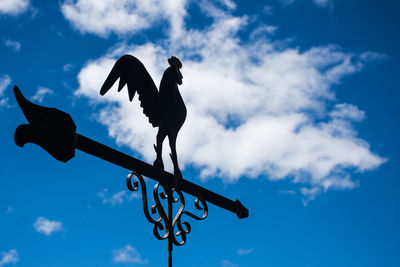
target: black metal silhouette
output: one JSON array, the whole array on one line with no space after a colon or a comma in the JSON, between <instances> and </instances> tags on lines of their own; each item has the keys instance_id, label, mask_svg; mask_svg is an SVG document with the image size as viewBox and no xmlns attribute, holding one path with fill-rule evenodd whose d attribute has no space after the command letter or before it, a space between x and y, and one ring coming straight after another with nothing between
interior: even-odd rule
<instances>
[{"instance_id":1,"label":"black metal silhouette","mask_svg":"<svg viewBox=\"0 0 400 267\"><path fill-rule=\"evenodd\" d=\"M140 105L143 109L143 112L148 118L153 127L158 127L155 149L157 156L154 162L154 166L163 170L164 166L162 159L162 145L166 136L168 136L171 151L170 156L174 166L174 175L182 179L182 175L178 163L176 148L176 141L178 133L184 122L186 117L186 108L178 88L182 83L183 76L180 71L182 64L178 58L172 57L168 59L169 66L164 73L160 85L160 91L158 92L156 85L143 64L135 57L131 55L124 55L118 59L100 90L100 94L103 95L108 91L119 78L119 82L118 91L121 91L124 86L127 85L129 97L129 100L132 101L136 92L139 96Z\"/></svg>"},{"instance_id":2,"label":"black metal silhouette","mask_svg":"<svg viewBox=\"0 0 400 267\"><path fill-rule=\"evenodd\" d=\"M153 224L153 233L156 238L160 240L168 239L168 266L172 267L172 255L173 245L180 246L186 244L186 235L191 232L191 225L186 221L182 221L182 215L187 215L196 220L204 220L208 214L208 209L207 202L201 197L197 197L195 201L195 209L202 211L202 215L198 216L188 211L184 211L185 207L185 200L181 190L177 187L172 187L158 182L153 188L153 197L155 204L151 206L150 210L152 214L156 214L158 218L154 218L150 215L148 203L146 185L142 175L136 172L131 172L126 179L128 189L131 191L135 191L139 189L139 183L142 190L143 211L147 220ZM173 203L176 203L179 202L179 208L177 213L173 216ZM167 212L166 212L160 200L167 200ZM139 182L135 182L134 181L133 187L131 179L135 176ZM177 198L173 197L175 192L177 193ZM159 192L159 187L163 188L161 192ZM160 234L160 231L164 231L164 234ZM178 231L174 231L176 227Z\"/></svg>"},{"instance_id":3,"label":"black metal silhouette","mask_svg":"<svg viewBox=\"0 0 400 267\"><path fill-rule=\"evenodd\" d=\"M16 144L22 147L27 143L34 143L40 146L59 161L66 162L75 156L75 135L76 127L70 115L64 112L54 108L49 108L40 106L29 101L23 96L19 89L15 85L14 90L14 94L17 101L29 123L18 126L15 132L14 139Z\"/></svg>"},{"instance_id":4,"label":"black metal silhouette","mask_svg":"<svg viewBox=\"0 0 400 267\"><path fill-rule=\"evenodd\" d=\"M48 108L29 102L15 85L14 93L18 103L29 123L18 126L15 132L14 139L16 144L22 147L27 143L33 143L39 145L55 158L60 161L67 162L75 156L75 149L77 149L127 169L131 171L126 180L127 186L130 191L137 191L140 183L142 190L143 209L146 217L153 225L153 232L157 239L168 239L168 266L172 267L172 253L173 245L179 246L186 243L186 235L190 233L191 227L189 223L181 220L183 214L197 220L204 220L208 214L207 202L212 203L237 215L239 219L248 217L249 211L237 199L233 201L182 178L178 177L123 153L76 133L76 127L70 115L55 108ZM203 212L202 215L198 216L184 210L185 206L183 191L195 197L195 208ZM149 210L146 186L142 174L158 182L153 189L153 196L155 203ZM180 203L178 211L174 217L173 213L173 203ZM167 200L167 213L163 208L161 200ZM132 176L138 177L139 182L132 183ZM157 219L153 218L150 214L157 214ZM162 192L158 192L161 186ZM164 234L159 233L164 230Z\"/></svg>"}]
</instances>

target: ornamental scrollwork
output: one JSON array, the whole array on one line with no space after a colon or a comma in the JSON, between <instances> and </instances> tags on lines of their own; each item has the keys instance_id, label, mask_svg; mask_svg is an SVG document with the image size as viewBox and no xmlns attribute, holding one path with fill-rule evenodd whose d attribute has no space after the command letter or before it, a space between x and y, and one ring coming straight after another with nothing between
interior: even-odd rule
<instances>
[{"instance_id":1,"label":"ornamental scrollwork","mask_svg":"<svg viewBox=\"0 0 400 267\"><path fill-rule=\"evenodd\" d=\"M153 199L155 203L149 209L149 205L146 186L143 176L135 171L128 174L126 181L127 186L130 191L138 191L140 185L142 192L143 211L147 220L153 224L153 234L157 239L161 240L169 238L175 245L180 246L186 244L186 235L191 232L191 225L187 221L182 219L182 215L186 215L196 220L202 220L206 218L208 214L208 207L206 201L200 196L195 199L194 204L195 208L201 212L199 216L185 210L185 198L181 191L177 188L164 185L160 183L155 184L153 188ZM171 210L173 204L179 202L179 208L175 215L170 218L168 216L168 209L166 212L163 205L163 201L169 203ZM139 181L134 181L132 185L132 178L136 178Z\"/></svg>"}]
</instances>

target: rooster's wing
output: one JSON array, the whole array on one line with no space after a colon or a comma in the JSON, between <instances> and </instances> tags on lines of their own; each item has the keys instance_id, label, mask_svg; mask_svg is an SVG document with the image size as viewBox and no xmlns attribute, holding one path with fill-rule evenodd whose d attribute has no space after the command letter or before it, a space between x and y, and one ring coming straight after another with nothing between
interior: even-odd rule
<instances>
[{"instance_id":1,"label":"rooster's wing","mask_svg":"<svg viewBox=\"0 0 400 267\"><path fill-rule=\"evenodd\" d=\"M125 55L118 59L100 90L100 94L103 95L111 88L119 77L119 81L118 92L127 84L128 88L129 100L132 101L136 91L139 96L140 105L143 109L143 113L149 118L149 122L155 127L159 126L160 122L159 99L159 93L153 80L142 63L136 57L129 55Z\"/></svg>"}]
</instances>

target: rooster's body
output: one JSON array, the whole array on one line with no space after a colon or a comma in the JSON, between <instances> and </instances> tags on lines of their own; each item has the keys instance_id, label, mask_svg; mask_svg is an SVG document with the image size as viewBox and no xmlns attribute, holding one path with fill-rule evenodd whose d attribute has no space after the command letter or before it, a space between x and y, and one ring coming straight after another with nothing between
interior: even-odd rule
<instances>
[{"instance_id":1,"label":"rooster's body","mask_svg":"<svg viewBox=\"0 0 400 267\"><path fill-rule=\"evenodd\" d=\"M174 172L177 177L182 177L178 164L176 148L176 141L178 133L186 118L186 107L177 86L182 84L182 76L179 68L183 67L180 61L175 57L168 59L170 65L164 72L160 85L159 92L154 82L144 66L138 59L130 55L123 55L115 64L103 85L100 91L101 96L105 94L119 78L119 83L118 92L127 84L129 97L131 102L136 92L139 96L140 105L143 109L143 113L149 118L149 122L155 127L158 127L157 138L155 148L157 155L154 165L160 169L164 169L162 158L162 144L166 136L168 136L171 151L170 155L174 165Z\"/></svg>"}]
</instances>

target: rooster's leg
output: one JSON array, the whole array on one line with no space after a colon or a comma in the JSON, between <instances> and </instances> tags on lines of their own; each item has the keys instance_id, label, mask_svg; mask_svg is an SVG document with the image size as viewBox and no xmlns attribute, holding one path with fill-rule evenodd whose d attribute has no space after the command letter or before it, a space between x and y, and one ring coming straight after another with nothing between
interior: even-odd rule
<instances>
[{"instance_id":1,"label":"rooster's leg","mask_svg":"<svg viewBox=\"0 0 400 267\"><path fill-rule=\"evenodd\" d=\"M173 132L168 134L168 137L171 150L170 156L172 160L174 167L174 175L179 178L182 178L182 176L178 163L176 148L176 146L177 132Z\"/></svg>"},{"instance_id":2,"label":"rooster's leg","mask_svg":"<svg viewBox=\"0 0 400 267\"><path fill-rule=\"evenodd\" d=\"M162 158L162 145L164 140L167 135L166 131L161 128L163 127L160 127L158 131L156 140L157 144L153 146L155 150L157 155L156 159L153 164L156 167L160 169L164 170L164 166Z\"/></svg>"}]
</instances>

